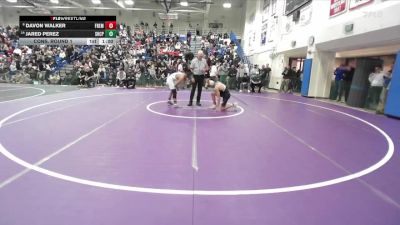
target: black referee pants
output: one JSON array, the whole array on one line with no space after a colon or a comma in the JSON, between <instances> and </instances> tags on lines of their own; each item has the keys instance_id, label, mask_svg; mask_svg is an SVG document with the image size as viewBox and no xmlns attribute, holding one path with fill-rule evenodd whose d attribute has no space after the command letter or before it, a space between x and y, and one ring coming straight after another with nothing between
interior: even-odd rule
<instances>
[{"instance_id":1,"label":"black referee pants","mask_svg":"<svg viewBox=\"0 0 400 225\"><path fill-rule=\"evenodd\" d=\"M190 103L193 103L194 93L195 95L196 88L196 86L198 90L197 93L197 103L200 103L201 98L202 88L204 84L204 75L194 75L193 77L195 81L192 85L192 87L190 97Z\"/></svg>"}]
</instances>

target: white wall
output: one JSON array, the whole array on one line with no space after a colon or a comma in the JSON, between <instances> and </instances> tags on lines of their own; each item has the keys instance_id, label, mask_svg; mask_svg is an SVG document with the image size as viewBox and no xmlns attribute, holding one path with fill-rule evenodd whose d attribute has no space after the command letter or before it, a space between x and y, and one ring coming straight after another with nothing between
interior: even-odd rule
<instances>
[{"instance_id":1,"label":"white wall","mask_svg":"<svg viewBox=\"0 0 400 225\"><path fill-rule=\"evenodd\" d=\"M310 97L317 97L328 98L330 93L332 76L334 70L335 62L335 52L329 52L317 51L314 56L312 65L310 81L308 95Z\"/></svg>"},{"instance_id":2,"label":"white wall","mask_svg":"<svg viewBox=\"0 0 400 225\"><path fill-rule=\"evenodd\" d=\"M246 34L253 30L257 30L255 48L252 50L245 47L246 53L251 54L258 52L268 51L272 47L276 46L278 53L308 46L308 39L311 35L315 36L315 42L317 45L323 43L367 33L392 27L400 26L400 17L397 12L400 12L400 1L390 1L375 0L373 3L345 13L332 18L329 17L330 1L326 0L315 0L309 5L301 9L301 16L306 19L296 23L292 22L292 16L284 17L284 1L278 1L277 12L277 17L278 26L273 36L280 41L263 47L258 43L261 32L262 23L261 18L262 0L256 0L247 2L245 33ZM349 22L354 23L354 32L350 34L344 34L344 25ZM249 22L250 14L256 14L254 23ZM291 47L291 41L296 41L296 48ZM394 36L400 33L389 34L389 36ZM268 24L273 20L269 17ZM368 44L370 40L363 40ZM381 40L372 40L377 43ZM244 40L248 43L248 37ZM385 37L380 38L385 39Z\"/></svg>"},{"instance_id":3,"label":"white wall","mask_svg":"<svg viewBox=\"0 0 400 225\"><path fill-rule=\"evenodd\" d=\"M276 14L269 16L263 23L263 18L262 13L263 9L263 0L252 0L247 2L246 12L243 43L244 50L247 55L257 55L269 51L273 51L274 48L276 48L277 44L280 40L279 33L279 16L284 6L284 1L279 0L277 1ZM267 40L264 46L261 43L261 37L262 29L264 24L268 24L267 33ZM249 40L253 35L255 32L255 41ZM251 16L254 15L254 21L251 21ZM250 43L253 47L248 47ZM275 28L274 31L270 29Z\"/></svg>"},{"instance_id":4,"label":"white wall","mask_svg":"<svg viewBox=\"0 0 400 225\"><path fill-rule=\"evenodd\" d=\"M314 59L313 53L317 51L328 52L333 52L399 44L400 44L400 1L394 0L375 0L371 3L353 10L348 10L344 13L331 18L329 17L330 4L330 0L315 0L301 9L301 19L296 23L292 21L292 16L284 16L285 1L278 0L276 18L269 17L267 22L269 26L274 23L276 28L271 35L272 42L268 42L265 46L260 45L261 32L263 24L262 19L262 5L263 0L247 1L244 34L244 42L243 46L246 54L254 60L253 63L260 64L268 62L272 65L272 79L280 80L282 69L286 64L288 56L306 56ZM344 33L344 26L349 23L354 23L354 29L352 33ZM314 46L308 47L309 36L315 36L315 41ZM322 91L316 90L315 95L325 95L326 90ZM328 73L328 71L317 70L313 73ZM251 22L250 17L255 14L255 20ZM255 39L249 40L255 31ZM315 81L326 82L317 77ZM292 46L292 41L296 41L296 46ZM252 46L250 49L249 45L250 40ZM275 57L267 57L270 55Z\"/></svg>"},{"instance_id":5,"label":"white wall","mask_svg":"<svg viewBox=\"0 0 400 225\"><path fill-rule=\"evenodd\" d=\"M239 36L243 36L243 31L245 19L245 15L244 11L246 7L246 6L244 3L242 7L233 7L229 9L224 8L219 5L213 5L210 9L208 16L207 15L208 22L216 22L223 23L224 28L228 31L232 30L234 32Z\"/></svg>"},{"instance_id":6,"label":"white wall","mask_svg":"<svg viewBox=\"0 0 400 225\"><path fill-rule=\"evenodd\" d=\"M247 2L244 32L243 37L243 47L246 55L250 56L251 62L255 64L262 65L269 64L272 70L271 75L270 88L279 89L282 75L281 75L284 65L288 63L288 58L283 54L278 54L277 49L279 43L281 43L281 38L279 24L283 22L280 19L285 2L280 0L277 1L276 11L275 15L271 15L268 17L266 22L263 22L262 14L263 2L262 0L252 0ZM268 23L267 38L265 45L261 45L261 38L262 28L264 23ZM254 15L254 21L251 21L251 16ZM255 41L252 40L253 36L255 32ZM271 26L276 29L271 30ZM250 43L252 47L249 46Z\"/></svg>"},{"instance_id":7,"label":"white wall","mask_svg":"<svg viewBox=\"0 0 400 225\"><path fill-rule=\"evenodd\" d=\"M400 43L400 29L397 29L393 32L385 32L385 35L376 35L375 41L369 38L361 36L374 31L378 31L387 28L400 26L400 16L397 15L400 10L400 1L386 1L376 0L372 3L354 10L348 11L343 14L331 18L329 17L330 1L322 1L314 0L309 6L302 9L300 14L305 15L311 11L311 20L305 24L300 22L296 23L291 22L292 16L287 17L283 16L281 20L282 24L280 28L282 36L281 40L278 46L278 52L283 52L293 49L290 45L292 41L296 41L296 48L308 47L308 40L310 36L315 36L315 42L317 46L322 45L323 50L342 50L350 48L354 49L367 47L373 44L379 46L379 44L385 44L387 40L392 40L396 37ZM344 31L344 26L349 23L354 23L354 31L348 35ZM285 26L290 23L291 31L286 33ZM326 44L333 41L332 45ZM352 36L354 40L348 39Z\"/></svg>"},{"instance_id":8,"label":"white wall","mask_svg":"<svg viewBox=\"0 0 400 225\"><path fill-rule=\"evenodd\" d=\"M375 0L373 3L330 19L326 16L319 20L315 20L315 24L314 27L319 27L316 37L316 43L321 43L328 42L340 39L344 39L351 36L361 36L355 43L350 43L352 46L357 45L362 47L368 47L375 42L379 47L379 42L384 44L387 38L396 38L400 41L399 33L394 33L394 34L385 32L385 35L380 34L376 40L367 40L370 38L362 38L362 36L375 31L379 31L388 28L395 27L399 28L400 24L400 18L399 14L400 10L400 1L387 1ZM345 34L344 29L344 25L347 23L354 23L354 31L350 34ZM314 6L319 8L328 10L330 6L323 5L320 0L315 2ZM317 13L321 13L319 10Z\"/></svg>"},{"instance_id":9,"label":"white wall","mask_svg":"<svg viewBox=\"0 0 400 225\"><path fill-rule=\"evenodd\" d=\"M1 14L0 15L0 19L1 25L15 25L19 24L19 14L17 14L17 11L21 11L23 10L18 10L14 9L12 10L5 8L1 7L0 10Z\"/></svg>"}]
</instances>

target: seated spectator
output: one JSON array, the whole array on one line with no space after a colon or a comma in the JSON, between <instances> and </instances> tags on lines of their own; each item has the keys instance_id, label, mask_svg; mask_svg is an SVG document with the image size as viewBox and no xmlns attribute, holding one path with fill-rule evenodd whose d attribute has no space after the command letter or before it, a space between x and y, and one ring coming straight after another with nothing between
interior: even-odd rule
<instances>
[{"instance_id":1,"label":"seated spectator","mask_svg":"<svg viewBox=\"0 0 400 225\"><path fill-rule=\"evenodd\" d=\"M9 68L9 72L8 81L13 81L14 77L16 74L17 69L16 64L16 62L14 61L12 61Z\"/></svg>"},{"instance_id":2,"label":"seated spectator","mask_svg":"<svg viewBox=\"0 0 400 225\"><path fill-rule=\"evenodd\" d=\"M85 81L86 87L91 88L89 87L94 87L95 85L95 79L93 70L88 70L90 71L86 72Z\"/></svg>"},{"instance_id":3,"label":"seated spectator","mask_svg":"<svg viewBox=\"0 0 400 225\"><path fill-rule=\"evenodd\" d=\"M124 68L120 68L120 69L116 76L117 82L117 86L120 87L121 85L125 85L126 87L126 72L122 69Z\"/></svg>"},{"instance_id":4,"label":"seated spectator","mask_svg":"<svg viewBox=\"0 0 400 225\"><path fill-rule=\"evenodd\" d=\"M100 63L99 70L98 68L99 79L100 83L104 84L108 83L108 75L105 67L103 63Z\"/></svg>"},{"instance_id":5,"label":"seated spectator","mask_svg":"<svg viewBox=\"0 0 400 225\"><path fill-rule=\"evenodd\" d=\"M85 82L86 72L82 69L84 68L79 68L79 70L77 72L79 81L79 85L83 87L84 85L85 87Z\"/></svg>"},{"instance_id":6,"label":"seated spectator","mask_svg":"<svg viewBox=\"0 0 400 225\"><path fill-rule=\"evenodd\" d=\"M3 80L16 80L10 78L19 74L18 80L22 82L26 81L25 76L31 80L40 80L50 83L60 83L59 79L64 81L64 77L59 77L57 72L67 64L73 62L73 69L67 76L75 77L77 72L76 80L82 85L88 85L82 78L93 72L94 81L100 80L101 83L107 83L109 79L112 85L116 85L118 72L121 66L126 73L132 73L142 78L141 84L152 85L159 84L171 73L184 70L184 65L190 61L193 57L188 45L193 40L197 42L196 37L191 33L186 34L189 42L181 41L178 34L170 33L158 34L142 26L138 26L136 31L123 24L118 24L119 44L107 46L76 46L70 45L65 47L38 45L30 47L26 46L13 47L14 41L18 39L19 27L10 27L4 32L0 32L0 56L4 55L5 60L1 64L1 70L6 72ZM233 64L237 65L240 60L234 51L232 47L222 41L223 33L211 33L206 37L202 38L203 47L211 58L213 63L222 63L213 79L219 76L224 80L229 71L229 67ZM137 61L142 62L137 70L132 70ZM149 61L159 60L153 67ZM160 54L163 48L165 55ZM100 70L100 63L104 64ZM122 82L118 78L118 83ZM236 57L236 61L232 60ZM184 62L179 58L183 58Z\"/></svg>"}]
</instances>

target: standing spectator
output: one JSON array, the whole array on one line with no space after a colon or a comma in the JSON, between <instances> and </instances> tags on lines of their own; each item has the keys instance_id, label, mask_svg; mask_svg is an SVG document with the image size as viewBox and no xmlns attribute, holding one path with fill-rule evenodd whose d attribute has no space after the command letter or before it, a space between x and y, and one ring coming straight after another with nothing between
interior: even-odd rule
<instances>
[{"instance_id":1,"label":"standing spectator","mask_svg":"<svg viewBox=\"0 0 400 225\"><path fill-rule=\"evenodd\" d=\"M227 85L229 89L235 89L236 85L236 80L237 70L235 66L236 65L231 65L231 66L228 71L228 76L227 81L228 85Z\"/></svg>"},{"instance_id":2,"label":"standing spectator","mask_svg":"<svg viewBox=\"0 0 400 225\"><path fill-rule=\"evenodd\" d=\"M99 80L100 80L100 76L98 72L99 68L99 64L96 59L94 62L93 60L92 66L92 70L94 74L94 83L97 84L98 84Z\"/></svg>"},{"instance_id":3,"label":"standing spectator","mask_svg":"<svg viewBox=\"0 0 400 225\"><path fill-rule=\"evenodd\" d=\"M86 86L90 88L90 87L94 87L95 85L95 80L94 80L95 78L94 73L92 69L90 69L86 74L85 80Z\"/></svg>"},{"instance_id":4,"label":"standing spectator","mask_svg":"<svg viewBox=\"0 0 400 225\"><path fill-rule=\"evenodd\" d=\"M152 65L154 64L150 65L148 69L148 74L149 72L151 82L151 86L154 86L155 85L156 77L156 70L154 65Z\"/></svg>"},{"instance_id":5,"label":"standing spectator","mask_svg":"<svg viewBox=\"0 0 400 225\"><path fill-rule=\"evenodd\" d=\"M386 104L387 96L390 86L390 84L392 76L392 69L391 69L385 74L384 75L384 85L381 93L379 102L378 106L375 113L382 114L384 113L384 109Z\"/></svg>"},{"instance_id":6,"label":"standing spectator","mask_svg":"<svg viewBox=\"0 0 400 225\"><path fill-rule=\"evenodd\" d=\"M269 65L268 63L265 67L263 64L261 71L260 70L262 85L263 85L264 89L269 87L270 77L271 67L270 69Z\"/></svg>"},{"instance_id":7,"label":"standing spectator","mask_svg":"<svg viewBox=\"0 0 400 225\"><path fill-rule=\"evenodd\" d=\"M190 30L189 32L188 30L187 37L187 43L190 47L191 45L192 35Z\"/></svg>"},{"instance_id":8,"label":"standing spectator","mask_svg":"<svg viewBox=\"0 0 400 225\"><path fill-rule=\"evenodd\" d=\"M296 85L296 78L297 80L296 71L296 67L291 67L293 68L289 69L289 76L290 80L289 87L289 93L293 93L295 91Z\"/></svg>"},{"instance_id":9,"label":"standing spectator","mask_svg":"<svg viewBox=\"0 0 400 225\"><path fill-rule=\"evenodd\" d=\"M71 58L73 55L74 50L73 45L72 47L71 45L66 48L66 54L67 60L69 63L72 59Z\"/></svg>"},{"instance_id":10,"label":"standing spectator","mask_svg":"<svg viewBox=\"0 0 400 225\"><path fill-rule=\"evenodd\" d=\"M217 75L218 73L219 63L217 63L213 62L211 66L210 73L210 80L213 80L215 82L218 80Z\"/></svg>"},{"instance_id":11,"label":"standing spectator","mask_svg":"<svg viewBox=\"0 0 400 225\"><path fill-rule=\"evenodd\" d=\"M249 76L249 65L248 64L244 64L244 73L245 77Z\"/></svg>"},{"instance_id":12,"label":"standing spectator","mask_svg":"<svg viewBox=\"0 0 400 225\"><path fill-rule=\"evenodd\" d=\"M369 77L370 87L368 91L368 95L366 104L366 108L371 108L375 106L376 107L379 102L380 95L382 91L385 81L384 77L385 75L382 71L382 67L380 66L376 66L374 72L369 75Z\"/></svg>"},{"instance_id":13,"label":"standing spectator","mask_svg":"<svg viewBox=\"0 0 400 225\"><path fill-rule=\"evenodd\" d=\"M79 73L78 71L79 75L79 85L83 87L85 86L85 80L86 74L83 68L79 68Z\"/></svg>"},{"instance_id":14,"label":"standing spectator","mask_svg":"<svg viewBox=\"0 0 400 225\"><path fill-rule=\"evenodd\" d=\"M301 80L302 72L303 74L302 70L298 69L295 73L294 81L293 90L296 92L300 92L301 90L302 81Z\"/></svg>"},{"instance_id":15,"label":"standing spectator","mask_svg":"<svg viewBox=\"0 0 400 225\"><path fill-rule=\"evenodd\" d=\"M209 69L209 68L206 61L203 57L204 57L204 53L201 51L199 51L196 58L192 60L190 68L193 74L192 81L192 88L190 96L190 100L188 106L192 106L193 102L194 95L196 90L196 85L198 90L197 95L197 100L196 104L197 106L201 106L200 99L201 101L201 95L202 89L204 82L204 75Z\"/></svg>"},{"instance_id":16,"label":"standing spectator","mask_svg":"<svg viewBox=\"0 0 400 225\"><path fill-rule=\"evenodd\" d=\"M181 61L178 62L177 71L179 72L183 72L184 70L183 66L183 62Z\"/></svg>"},{"instance_id":17,"label":"standing spectator","mask_svg":"<svg viewBox=\"0 0 400 225\"><path fill-rule=\"evenodd\" d=\"M257 65L254 65L254 68L251 70L250 75L251 89L253 90L250 92L254 93L256 91L254 90L256 86L259 87L258 93L262 92L261 91L262 85L261 77L259 72L258 67Z\"/></svg>"},{"instance_id":18,"label":"standing spectator","mask_svg":"<svg viewBox=\"0 0 400 225\"><path fill-rule=\"evenodd\" d=\"M51 73L51 68L49 63L46 63L45 66L45 71L44 80L48 83L46 84L51 84L50 79L49 80Z\"/></svg>"},{"instance_id":19,"label":"standing spectator","mask_svg":"<svg viewBox=\"0 0 400 225\"><path fill-rule=\"evenodd\" d=\"M218 69L218 71L219 79L222 83L227 84L226 79L228 72L229 66L226 60L225 59L221 66Z\"/></svg>"},{"instance_id":20,"label":"standing spectator","mask_svg":"<svg viewBox=\"0 0 400 225\"><path fill-rule=\"evenodd\" d=\"M126 73L126 84L127 88L132 87L134 89L135 89L136 83L136 76L134 66L133 64L132 67L131 65Z\"/></svg>"},{"instance_id":21,"label":"standing spectator","mask_svg":"<svg viewBox=\"0 0 400 225\"><path fill-rule=\"evenodd\" d=\"M237 90L241 91L241 83L242 83L245 76L245 72L244 65L242 64L240 64L238 69L237 72L237 78L236 76L237 84Z\"/></svg>"},{"instance_id":22,"label":"standing spectator","mask_svg":"<svg viewBox=\"0 0 400 225\"><path fill-rule=\"evenodd\" d=\"M201 34L199 24L197 24L196 27L196 36L200 36Z\"/></svg>"},{"instance_id":23,"label":"standing spectator","mask_svg":"<svg viewBox=\"0 0 400 225\"><path fill-rule=\"evenodd\" d=\"M282 71L283 78L280 89L280 92L282 92L282 91L286 93L289 91L290 79L290 71L289 67L285 67L283 73Z\"/></svg>"},{"instance_id":24,"label":"standing spectator","mask_svg":"<svg viewBox=\"0 0 400 225\"><path fill-rule=\"evenodd\" d=\"M344 92L345 102L347 102L349 96L352 80L354 75L355 69L356 68L352 67L350 69L345 72L343 80L343 86Z\"/></svg>"},{"instance_id":25,"label":"standing spectator","mask_svg":"<svg viewBox=\"0 0 400 225\"><path fill-rule=\"evenodd\" d=\"M335 73L334 71L335 78L334 95L334 99L338 101L338 102L341 101L342 97L344 93L343 82L344 74L348 71L344 64L341 64L340 67L336 68Z\"/></svg>"}]
</instances>

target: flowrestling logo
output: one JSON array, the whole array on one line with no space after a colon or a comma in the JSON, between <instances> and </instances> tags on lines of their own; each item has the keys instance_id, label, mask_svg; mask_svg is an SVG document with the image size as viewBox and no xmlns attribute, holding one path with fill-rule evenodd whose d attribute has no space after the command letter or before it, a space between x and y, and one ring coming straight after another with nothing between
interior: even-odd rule
<instances>
[{"instance_id":1,"label":"flowrestling logo","mask_svg":"<svg viewBox=\"0 0 400 225\"><path fill-rule=\"evenodd\" d=\"M357 8L373 2L373 0L350 0L349 7L350 10L353 10Z\"/></svg>"},{"instance_id":2,"label":"flowrestling logo","mask_svg":"<svg viewBox=\"0 0 400 225\"><path fill-rule=\"evenodd\" d=\"M86 17L82 16L83 17L75 16L51 16L51 20L54 21L86 21Z\"/></svg>"}]
</instances>

